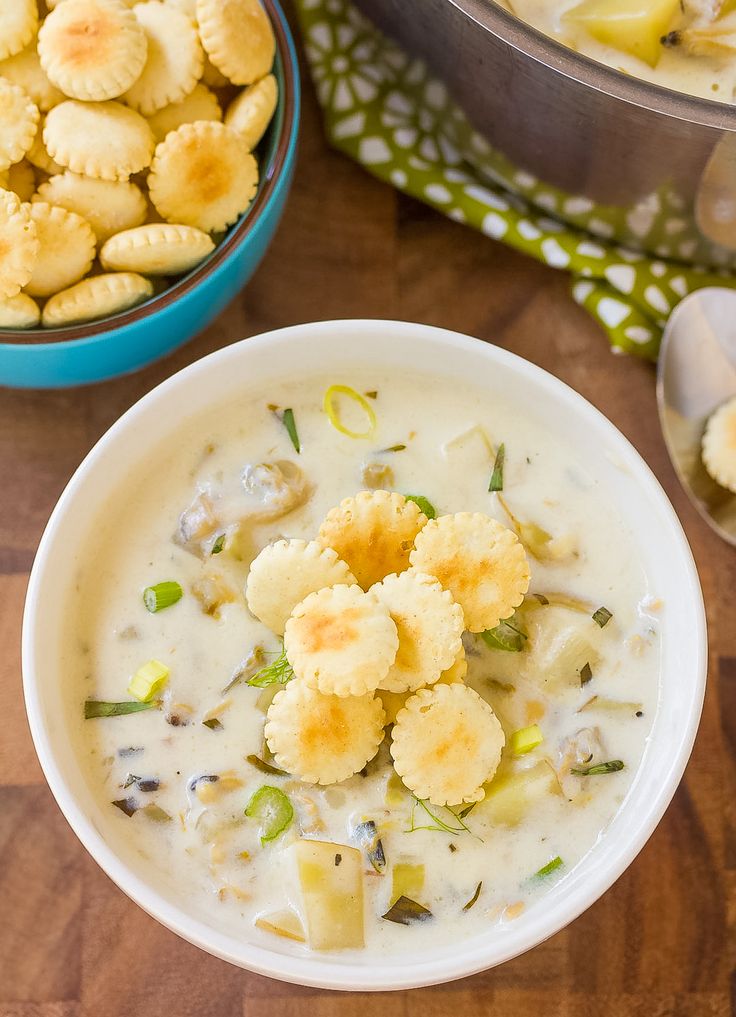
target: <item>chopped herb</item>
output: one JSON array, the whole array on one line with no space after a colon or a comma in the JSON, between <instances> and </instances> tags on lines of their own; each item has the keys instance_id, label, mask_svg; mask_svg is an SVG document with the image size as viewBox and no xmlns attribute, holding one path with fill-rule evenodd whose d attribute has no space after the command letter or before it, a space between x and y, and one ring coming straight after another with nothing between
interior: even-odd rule
<instances>
[{"instance_id":1,"label":"chopped herb","mask_svg":"<svg viewBox=\"0 0 736 1017\"><path fill-rule=\"evenodd\" d=\"M112 801L112 804L130 817L138 810L139 806L136 800L132 797L125 797L127 798Z\"/></svg>"},{"instance_id":2,"label":"chopped herb","mask_svg":"<svg viewBox=\"0 0 736 1017\"><path fill-rule=\"evenodd\" d=\"M149 612L154 613L173 605L180 600L183 595L183 591L181 585L175 581L166 581L145 588L143 592L143 599L145 607Z\"/></svg>"},{"instance_id":3,"label":"chopped herb","mask_svg":"<svg viewBox=\"0 0 736 1017\"><path fill-rule=\"evenodd\" d=\"M476 806L477 802L473 802L463 807L458 811L457 815L459 819L463 819L471 813Z\"/></svg>"},{"instance_id":4,"label":"chopped herb","mask_svg":"<svg viewBox=\"0 0 736 1017\"><path fill-rule=\"evenodd\" d=\"M560 856L556 856L552 860L542 867L534 874L533 878L537 879L542 879L549 875L564 865L564 863Z\"/></svg>"},{"instance_id":5,"label":"chopped herb","mask_svg":"<svg viewBox=\"0 0 736 1017\"><path fill-rule=\"evenodd\" d=\"M399 924L407 926L417 922L427 921L433 917L431 911L416 902L405 896L400 896L386 913L381 918Z\"/></svg>"},{"instance_id":6,"label":"chopped herb","mask_svg":"<svg viewBox=\"0 0 736 1017\"><path fill-rule=\"evenodd\" d=\"M545 606L549 605L550 601L548 597L543 594L539 593L534 593L529 596L536 598L540 605Z\"/></svg>"},{"instance_id":7,"label":"chopped herb","mask_svg":"<svg viewBox=\"0 0 736 1017\"><path fill-rule=\"evenodd\" d=\"M335 859L334 863L337 868L341 863L342 861L342 856L339 852L335 854Z\"/></svg>"},{"instance_id":8,"label":"chopped herb","mask_svg":"<svg viewBox=\"0 0 736 1017\"><path fill-rule=\"evenodd\" d=\"M474 894L472 896L463 907L462 911L467 911L471 909L475 904L479 898L482 887L482 881L479 881L475 890Z\"/></svg>"},{"instance_id":9,"label":"chopped herb","mask_svg":"<svg viewBox=\"0 0 736 1017\"><path fill-rule=\"evenodd\" d=\"M161 784L160 780L157 778L149 778L147 779L137 778L137 785L139 790L144 793L150 793L159 789Z\"/></svg>"},{"instance_id":10,"label":"chopped herb","mask_svg":"<svg viewBox=\"0 0 736 1017\"><path fill-rule=\"evenodd\" d=\"M87 700L84 705L84 719L123 716L159 707L159 703L154 701L143 702L137 701L111 702Z\"/></svg>"},{"instance_id":11,"label":"chopped herb","mask_svg":"<svg viewBox=\"0 0 736 1017\"><path fill-rule=\"evenodd\" d=\"M247 762L263 773L274 775L287 775L285 771L277 768L265 761L255 754L251 754L246 757Z\"/></svg>"},{"instance_id":12,"label":"chopped herb","mask_svg":"<svg viewBox=\"0 0 736 1017\"><path fill-rule=\"evenodd\" d=\"M592 616L592 618L602 629L610 621L613 615L606 607L602 606L595 611Z\"/></svg>"},{"instance_id":13,"label":"chopped herb","mask_svg":"<svg viewBox=\"0 0 736 1017\"><path fill-rule=\"evenodd\" d=\"M143 703L148 703L162 690L168 679L170 671L166 665L155 659L151 659L139 668L128 684L127 692L136 699Z\"/></svg>"},{"instance_id":14,"label":"chopped herb","mask_svg":"<svg viewBox=\"0 0 736 1017\"><path fill-rule=\"evenodd\" d=\"M580 682L581 686L585 686L587 684L592 680L593 676L591 667L589 662L586 662L583 666L580 671Z\"/></svg>"},{"instance_id":15,"label":"chopped herb","mask_svg":"<svg viewBox=\"0 0 736 1017\"><path fill-rule=\"evenodd\" d=\"M374 870L380 873L386 868L386 859L382 843L378 835L376 824L373 820L368 820L357 825L354 832L357 842L365 848L369 860Z\"/></svg>"},{"instance_id":16,"label":"chopped herb","mask_svg":"<svg viewBox=\"0 0 736 1017\"><path fill-rule=\"evenodd\" d=\"M455 836L463 832L473 833L464 822L462 816L445 807L445 811L457 821L458 826L445 822L442 818L431 811L425 801L412 795L413 802L410 820L410 829L404 832L414 832L418 830L432 830L445 832ZM431 820L431 824L423 825L415 825L415 810L418 805Z\"/></svg>"},{"instance_id":17,"label":"chopped herb","mask_svg":"<svg viewBox=\"0 0 736 1017\"><path fill-rule=\"evenodd\" d=\"M457 851L457 845L451 842L448 846L450 851L453 853Z\"/></svg>"},{"instance_id":18,"label":"chopped herb","mask_svg":"<svg viewBox=\"0 0 736 1017\"><path fill-rule=\"evenodd\" d=\"M269 785L265 785L253 794L245 810L245 816L258 818L261 822L260 837L262 846L273 840L286 830L292 821L294 813L292 805L286 794L278 788Z\"/></svg>"},{"instance_id":19,"label":"chopped herb","mask_svg":"<svg viewBox=\"0 0 736 1017\"><path fill-rule=\"evenodd\" d=\"M357 439L370 437L375 429L376 425L376 418L374 410L362 396L351 387L343 385L331 385L324 394L323 408L334 428L346 436ZM367 419L367 427L365 431L353 431L342 423L335 398L340 395L346 397L359 405L363 410Z\"/></svg>"},{"instance_id":20,"label":"chopped herb","mask_svg":"<svg viewBox=\"0 0 736 1017\"><path fill-rule=\"evenodd\" d=\"M155 803L150 803L142 808L142 813L155 822L167 822L171 820L171 815Z\"/></svg>"},{"instance_id":21,"label":"chopped herb","mask_svg":"<svg viewBox=\"0 0 736 1017\"><path fill-rule=\"evenodd\" d=\"M372 390L365 393L366 397L367 397L374 400L377 399L378 393L376 390Z\"/></svg>"},{"instance_id":22,"label":"chopped herb","mask_svg":"<svg viewBox=\"0 0 736 1017\"><path fill-rule=\"evenodd\" d=\"M513 623L511 619L502 620L495 628L483 631L481 637L488 647L492 649L510 652L519 652L523 650L528 636L519 625L517 617L512 615Z\"/></svg>"},{"instance_id":23,"label":"chopped herb","mask_svg":"<svg viewBox=\"0 0 736 1017\"><path fill-rule=\"evenodd\" d=\"M284 410L281 420L288 434L295 451L299 454L301 450L300 443L295 421L293 409L288 408Z\"/></svg>"},{"instance_id":24,"label":"chopped herb","mask_svg":"<svg viewBox=\"0 0 736 1017\"><path fill-rule=\"evenodd\" d=\"M128 772L124 781L120 786L121 788L126 789L133 784L136 784L141 778L138 776Z\"/></svg>"},{"instance_id":25,"label":"chopped herb","mask_svg":"<svg viewBox=\"0 0 736 1017\"><path fill-rule=\"evenodd\" d=\"M392 453L401 451L407 448L406 444L397 444L380 450L379 454L388 453Z\"/></svg>"},{"instance_id":26,"label":"chopped herb","mask_svg":"<svg viewBox=\"0 0 736 1017\"><path fill-rule=\"evenodd\" d=\"M621 771L625 764L620 760L613 760L597 764L583 768L572 768L570 773L580 776L601 775Z\"/></svg>"},{"instance_id":27,"label":"chopped herb","mask_svg":"<svg viewBox=\"0 0 736 1017\"><path fill-rule=\"evenodd\" d=\"M219 731L224 729L224 726L218 718L210 718L202 721L203 725L213 731Z\"/></svg>"},{"instance_id":28,"label":"chopped herb","mask_svg":"<svg viewBox=\"0 0 736 1017\"><path fill-rule=\"evenodd\" d=\"M498 492L504 490L504 473L505 451L505 444L501 443L498 448L489 485L488 492Z\"/></svg>"},{"instance_id":29,"label":"chopped herb","mask_svg":"<svg viewBox=\"0 0 736 1017\"><path fill-rule=\"evenodd\" d=\"M245 683L251 686L261 688L275 684L287 684L294 676L294 672L287 658L285 648L282 642L282 647L278 657L273 662L262 667Z\"/></svg>"},{"instance_id":30,"label":"chopped herb","mask_svg":"<svg viewBox=\"0 0 736 1017\"><path fill-rule=\"evenodd\" d=\"M427 498L421 495L406 494L404 497L408 501L414 502L429 520L435 519L437 514L435 508Z\"/></svg>"},{"instance_id":31,"label":"chopped herb","mask_svg":"<svg viewBox=\"0 0 736 1017\"><path fill-rule=\"evenodd\" d=\"M247 682L264 664L265 652L261 645L255 645L251 650L248 655L238 666L235 670L230 680L222 690L223 695L230 691L234 686L243 682Z\"/></svg>"},{"instance_id":32,"label":"chopped herb","mask_svg":"<svg viewBox=\"0 0 736 1017\"><path fill-rule=\"evenodd\" d=\"M211 550L211 555L216 555L222 552L225 543L226 535L224 532L219 534L212 545Z\"/></svg>"},{"instance_id":33,"label":"chopped herb","mask_svg":"<svg viewBox=\"0 0 736 1017\"><path fill-rule=\"evenodd\" d=\"M635 714L636 717L642 717L643 715L643 711L641 710L637 710Z\"/></svg>"}]
</instances>

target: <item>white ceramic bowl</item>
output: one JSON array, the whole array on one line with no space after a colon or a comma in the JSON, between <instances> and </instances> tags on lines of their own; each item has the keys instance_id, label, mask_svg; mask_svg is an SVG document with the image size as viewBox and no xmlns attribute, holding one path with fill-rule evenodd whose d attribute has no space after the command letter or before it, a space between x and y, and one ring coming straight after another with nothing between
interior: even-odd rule
<instances>
[{"instance_id":1,"label":"white ceramic bowl","mask_svg":"<svg viewBox=\"0 0 736 1017\"><path fill-rule=\"evenodd\" d=\"M459 978L503 962L541 943L583 912L615 881L645 844L670 801L688 761L701 710L706 670L706 634L702 596L692 556L680 525L661 487L636 451L596 409L554 377L508 352L458 334L417 324L382 321L342 321L295 326L241 342L214 353L164 382L126 413L95 446L66 487L44 533L31 576L24 618L23 665L26 705L36 748L49 785L72 828L93 857L126 894L171 930L218 957L268 976L326 988L370 990L408 988ZM304 373L348 374L351 368L378 366L398 371L427 371L446 378L448 386L485 386L491 399L495 391L542 419L558 440L572 446L585 469L602 483L619 513L639 535L638 552L654 589L667 592L662 621L662 676L658 710L641 767L624 802L597 845L569 875L514 922L483 935L433 949L387 957L295 956L278 941L271 950L248 942L248 927L237 939L194 917L156 886L142 863L106 838L107 822L83 775L63 719L60 647L66 594L73 581L73 565L108 498L125 498L126 464L133 468L147 456L153 434L163 443L177 432L184 416L195 416L235 397L247 377L249 386Z\"/></svg>"}]
</instances>

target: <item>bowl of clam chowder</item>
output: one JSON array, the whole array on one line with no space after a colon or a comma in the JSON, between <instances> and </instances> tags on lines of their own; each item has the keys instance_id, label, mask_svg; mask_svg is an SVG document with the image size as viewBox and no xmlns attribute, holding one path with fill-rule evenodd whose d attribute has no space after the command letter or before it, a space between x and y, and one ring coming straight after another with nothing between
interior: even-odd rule
<instances>
[{"instance_id":1,"label":"bowl of clam chowder","mask_svg":"<svg viewBox=\"0 0 736 1017\"><path fill-rule=\"evenodd\" d=\"M424 325L384 321L339 321L296 326L243 341L207 357L164 382L126 413L92 450L64 491L42 539L29 585L23 633L24 692L35 745L50 787L78 838L122 891L171 930L220 958L274 978L337 989L394 989L438 983L484 970L530 949L574 920L616 880L649 838L679 784L695 737L705 684L706 638L702 596L691 553L673 510L651 472L629 443L597 410L550 374L490 344Z\"/></svg>"}]
</instances>

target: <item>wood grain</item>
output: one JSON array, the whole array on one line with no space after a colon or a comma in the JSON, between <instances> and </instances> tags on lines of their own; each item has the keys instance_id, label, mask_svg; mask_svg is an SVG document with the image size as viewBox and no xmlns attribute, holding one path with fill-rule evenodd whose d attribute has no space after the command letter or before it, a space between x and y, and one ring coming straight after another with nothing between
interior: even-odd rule
<instances>
[{"instance_id":1,"label":"wood grain","mask_svg":"<svg viewBox=\"0 0 736 1017\"><path fill-rule=\"evenodd\" d=\"M511 1017L725 1017L736 1014L736 631L733 619L736 555L704 527L678 487L664 449L656 418L653 369L648 364L612 356L600 330L569 298L569 280L396 194L326 147L308 83L298 172L282 227L256 276L239 298L206 333L168 359L130 378L67 393L2 392L0 403L0 706L3 723L0 751L0 1017L303 1017L444 1017L447 1013ZM183 942L145 915L111 884L77 843L45 786L28 736L21 700L19 660L20 618L28 569L47 516L69 476L98 437L135 400L175 370L237 338L294 322L343 316L398 317L447 326L497 343L552 371L601 408L640 450L666 488L686 528L700 568L711 628L711 677L700 734L687 775L663 821L642 854L611 890L578 921L531 953L496 969L451 985L394 994L339 994L290 986L237 970Z\"/></svg>"}]
</instances>

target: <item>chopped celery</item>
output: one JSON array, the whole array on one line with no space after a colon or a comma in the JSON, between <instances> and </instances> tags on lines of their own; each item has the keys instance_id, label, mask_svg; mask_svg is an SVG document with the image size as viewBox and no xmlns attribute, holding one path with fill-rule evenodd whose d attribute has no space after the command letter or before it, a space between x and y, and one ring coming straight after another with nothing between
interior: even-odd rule
<instances>
[{"instance_id":1,"label":"chopped celery","mask_svg":"<svg viewBox=\"0 0 736 1017\"><path fill-rule=\"evenodd\" d=\"M168 607L178 602L181 598L183 594L181 585L175 581L165 581L146 588L143 590L143 600L146 608L150 613L155 613Z\"/></svg>"},{"instance_id":2,"label":"chopped celery","mask_svg":"<svg viewBox=\"0 0 736 1017\"><path fill-rule=\"evenodd\" d=\"M260 838L262 846L273 840L286 830L292 821L294 813L290 800L281 789L269 785L265 785L253 794L245 810L245 816L258 818L261 822Z\"/></svg>"},{"instance_id":3,"label":"chopped celery","mask_svg":"<svg viewBox=\"0 0 736 1017\"><path fill-rule=\"evenodd\" d=\"M509 740L509 749L517 756L526 754L542 743L544 739L541 730L538 725L534 724L533 725L520 729L512 733Z\"/></svg>"},{"instance_id":4,"label":"chopped celery","mask_svg":"<svg viewBox=\"0 0 736 1017\"><path fill-rule=\"evenodd\" d=\"M280 911L257 917L254 924L263 930L279 936L299 942L305 942L305 936L302 924L296 913L288 908Z\"/></svg>"},{"instance_id":5,"label":"chopped celery","mask_svg":"<svg viewBox=\"0 0 736 1017\"><path fill-rule=\"evenodd\" d=\"M294 844L296 860L306 919L309 948L317 950L360 948L364 946L363 883L361 852L354 847L323 841L303 839Z\"/></svg>"},{"instance_id":6,"label":"chopped celery","mask_svg":"<svg viewBox=\"0 0 736 1017\"><path fill-rule=\"evenodd\" d=\"M406 500L414 502L428 519L429 520L435 519L437 514L434 506L427 498L421 495L406 494L404 496Z\"/></svg>"},{"instance_id":7,"label":"chopped celery","mask_svg":"<svg viewBox=\"0 0 736 1017\"><path fill-rule=\"evenodd\" d=\"M527 769L509 772L494 779L487 788L485 799L479 806L495 825L512 827L518 825L530 807L538 800L548 794L562 794L557 775L548 760L540 760L537 764Z\"/></svg>"},{"instance_id":8,"label":"chopped celery","mask_svg":"<svg viewBox=\"0 0 736 1017\"><path fill-rule=\"evenodd\" d=\"M421 896L425 879L425 866L420 864L398 862L392 867L392 890L390 904L396 903L397 899L403 896L414 898Z\"/></svg>"},{"instance_id":9,"label":"chopped celery","mask_svg":"<svg viewBox=\"0 0 736 1017\"><path fill-rule=\"evenodd\" d=\"M170 672L168 666L153 658L137 670L128 686L127 692L136 699L143 703L149 703L167 682Z\"/></svg>"}]
</instances>

